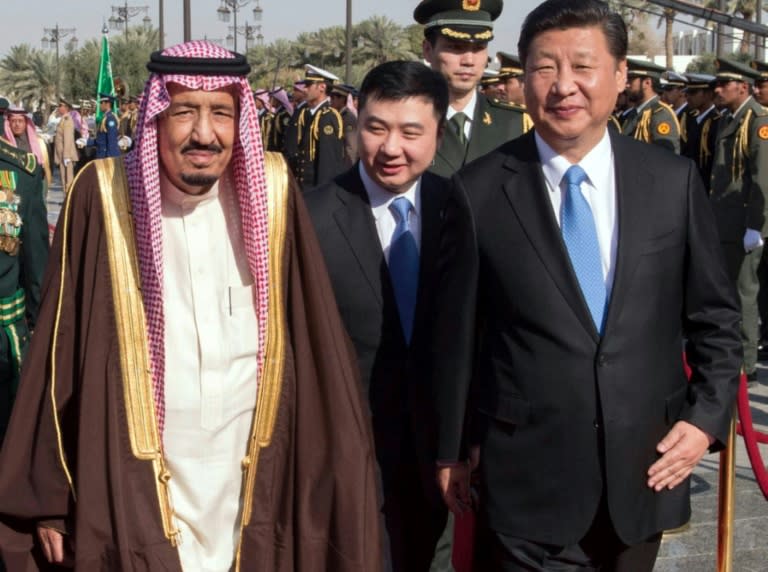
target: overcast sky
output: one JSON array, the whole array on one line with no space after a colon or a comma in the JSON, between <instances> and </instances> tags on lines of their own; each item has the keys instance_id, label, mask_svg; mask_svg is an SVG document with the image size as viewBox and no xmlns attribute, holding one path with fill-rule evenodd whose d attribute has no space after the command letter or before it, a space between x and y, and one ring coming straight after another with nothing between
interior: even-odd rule
<instances>
[{"instance_id":1,"label":"overcast sky","mask_svg":"<svg viewBox=\"0 0 768 572\"><path fill-rule=\"evenodd\" d=\"M76 35L80 42L99 36L103 24L112 14L112 6L123 6L124 2L103 0L3 0L3 31L0 35L0 57L5 56L13 45L27 43L39 48L45 27L76 28ZM294 39L298 33L345 23L346 0L261 0L260 4L263 10L262 29L266 44L278 38ZM514 52L521 23L527 13L538 4L540 0L507 0L504 11L496 23L496 38L490 47L492 52L500 50ZM403 25L413 23L412 14L418 0L353 0L353 22L357 23L375 14L383 14ZM191 0L192 24L192 37L222 39L228 35L227 25L218 21L216 12L221 0ZM164 0L166 46L181 42L183 38L182 0ZM158 25L158 0L128 1L128 6L147 6L154 26ZM246 20L253 25L252 10L257 4L253 0L238 13L238 26ZM143 15L131 19L131 25L139 25Z\"/></svg>"}]
</instances>

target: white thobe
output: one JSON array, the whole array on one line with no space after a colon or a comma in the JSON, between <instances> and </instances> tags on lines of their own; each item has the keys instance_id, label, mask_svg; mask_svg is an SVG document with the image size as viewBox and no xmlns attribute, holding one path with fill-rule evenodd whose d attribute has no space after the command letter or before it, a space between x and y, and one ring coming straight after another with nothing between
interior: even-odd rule
<instances>
[{"instance_id":1,"label":"white thobe","mask_svg":"<svg viewBox=\"0 0 768 572\"><path fill-rule=\"evenodd\" d=\"M257 391L257 324L253 281L244 250L236 196L232 189L231 176L227 175L204 196L190 196L173 187L167 179L162 180L163 299L165 316L165 426L163 439L168 467L171 473L170 492L177 524L181 531L180 558L184 572L226 572L231 570L238 541L242 498L242 461L246 454Z\"/></svg>"}]
</instances>

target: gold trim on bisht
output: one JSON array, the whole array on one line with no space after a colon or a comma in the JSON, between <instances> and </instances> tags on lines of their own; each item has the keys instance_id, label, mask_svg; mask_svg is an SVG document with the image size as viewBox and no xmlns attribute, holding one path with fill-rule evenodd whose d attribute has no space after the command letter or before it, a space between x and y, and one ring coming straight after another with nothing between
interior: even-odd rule
<instances>
[{"instance_id":1,"label":"gold trim on bisht","mask_svg":"<svg viewBox=\"0 0 768 572\"><path fill-rule=\"evenodd\" d=\"M178 545L180 532L175 525L168 483L171 477L165 465L156 416L151 368L135 238L128 191L128 182L122 161L118 157L95 161L104 216L104 220L117 331L119 354L129 437L133 455L138 459L152 462L155 475L155 482L165 535L174 547Z\"/></svg>"},{"instance_id":2,"label":"gold trim on bisht","mask_svg":"<svg viewBox=\"0 0 768 572\"><path fill-rule=\"evenodd\" d=\"M287 165L281 153L267 152L264 158L268 197L269 275L269 296L264 359L259 383L256 409L247 455L243 460L243 502L241 526L236 558L235 572L240 572L243 535L252 515L254 489L260 450L270 445L276 421L282 388L286 341L284 323L285 318L284 291L285 270L283 261L287 229L287 208L289 197L289 178Z\"/></svg>"}]
</instances>

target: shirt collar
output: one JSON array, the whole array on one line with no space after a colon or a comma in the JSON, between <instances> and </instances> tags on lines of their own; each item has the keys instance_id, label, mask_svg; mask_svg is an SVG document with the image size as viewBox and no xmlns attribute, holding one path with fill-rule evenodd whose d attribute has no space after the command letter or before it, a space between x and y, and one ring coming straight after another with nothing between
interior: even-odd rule
<instances>
[{"instance_id":1,"label":"shirt collar","mask_svg":"<svg viewBox=\"0 0 768 572\"><path fill-rule=\"evenodd\" d=\"M473 90L472 98L462 111L466 115L469 122L473 120L477 103L478 93L476 90ZM450 120L452 116L459 112L450 105L447 110L446 117L447 120Z\"/></svg>"},{"instance_id":2,"label":"shirt collar","mask_svg":"<svg viewBox=\"0 0 768 572\"><path fill-rule=\"evenodd\" d=\"M538 133L534 131L535 140L545 178L549 184L549 188L551 192L559 191L562 180L566 172L572 165L566 158L560 155L543 140ZM606 157L610 157L612 153L610 137L607 128L602 138L587 154L578 164L585 172L590 183L601 180L598 174L605 171L605 166Z\"/></svg>"},{"instance_id":3,"label":"shirt collar","mask_svg":"<svg viewBox=\"0 0 768 572\"><path fill-rule=\"evenodd\" d=\"M330 101L330 98L327 98L324 100L314 108L311 108L310 112L313 116L315 114L317 110L325 104L325 103Z\"/></svg>"},{"instance_id":4,"label":"shirt collar","mask_svg":"<svg viewBox=\"0 0 768 572\"><path fill-rule=\"evenodd\" d=\"M659 99L658 95L656 95L641 104L641 105L637 106L638 115L649 106L653 103L654 103Z\"/></svg>"},{"instance_id":5,"label":"shirt collar","mask_svg":"<svg viewBox=\"0 0 768 572\"><path fill-rule=\"evenodd\" d=\"M361 161L358 165L359 172L373 212L374 218L378 220L384 213L389 211L390 204L397 198L403 196L407 197L413 206L415 214L419 217L420 209L420 190L421 176L416 180L406 192L402 193L394 193L387 190L379 185L369 176Z\"/></svg>"}]
</instances>

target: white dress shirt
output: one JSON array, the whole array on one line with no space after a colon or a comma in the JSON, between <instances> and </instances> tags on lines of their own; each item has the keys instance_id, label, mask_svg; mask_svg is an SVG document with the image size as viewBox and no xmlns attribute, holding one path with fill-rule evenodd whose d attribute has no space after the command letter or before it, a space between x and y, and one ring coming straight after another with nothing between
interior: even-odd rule
<instances>
[{"instance_id":1,"label":"white dress shirt","mask_svg":"<svg viewBox=\"0 0 768 572\"><path fill-rule=\"evenodd\" d=\"M616 184L614 160L610 139L607 130L598 144L578 163L588 176L581 186L582 192L592 211L594 219L600 251L601 263L608 299L612 289L618 240L618 229L616 203ZM563 195L568 190L564 180L565 173L572 164L565 158L554 151L539 135L535 133L536 144L548 190L548 195L558 224L560 226Z\"/></svg>"},{"instance_id":2,"label":"white dress shirt","mask_svg":"<svg viewBox=\"0 0 768 572\"><path fill-rule=\"evenodd\" d=\"M464 124L464 131L467 141L469 141L471 137L471 133L474 116L477 103L478 94L477 90L473 90L472 98L462 111L467 117L467 119ZM459 112L449 105L446 114L446 120L450 120L455 114Z\"/></svg>"},{"instance_id":3,"label":"white dress shirt","mask_svg":"<svg viewBox=\"0 0 768 572\"><path fill-rule=\"evenodd\" d=\"M232 189L231 176L227 175L204 196L191 196L175 188L165 179L161 181L164 274L163 279L163 297L165 317L165 425L163 441L171 478L169 484L176 521L181 531L180 558L184 572L227 572L231 570L238 541L241 509L242 461L246 454L257 394L257 368L258 332L253 283L244 249L236 197Z\"/></svg>"},{"instance_id":4,"label":"white dress shirt","mask_svg":"<svg viewBox=\"0 0 768 572\"><path fill-rule=\"evenodd\" d=\"M409 227L415 239L417 246L420 250L420 234L421 228L420 223L421 205L420 201L421 187L421 177L404 193L396 194L384 189L371 179L360 161L359 170L370 204L382 250L388 263L391 242L398 221L397 216L390 207L395 198L406 196L413 206L409 213Z\"/></svg>"}]
</instances>

